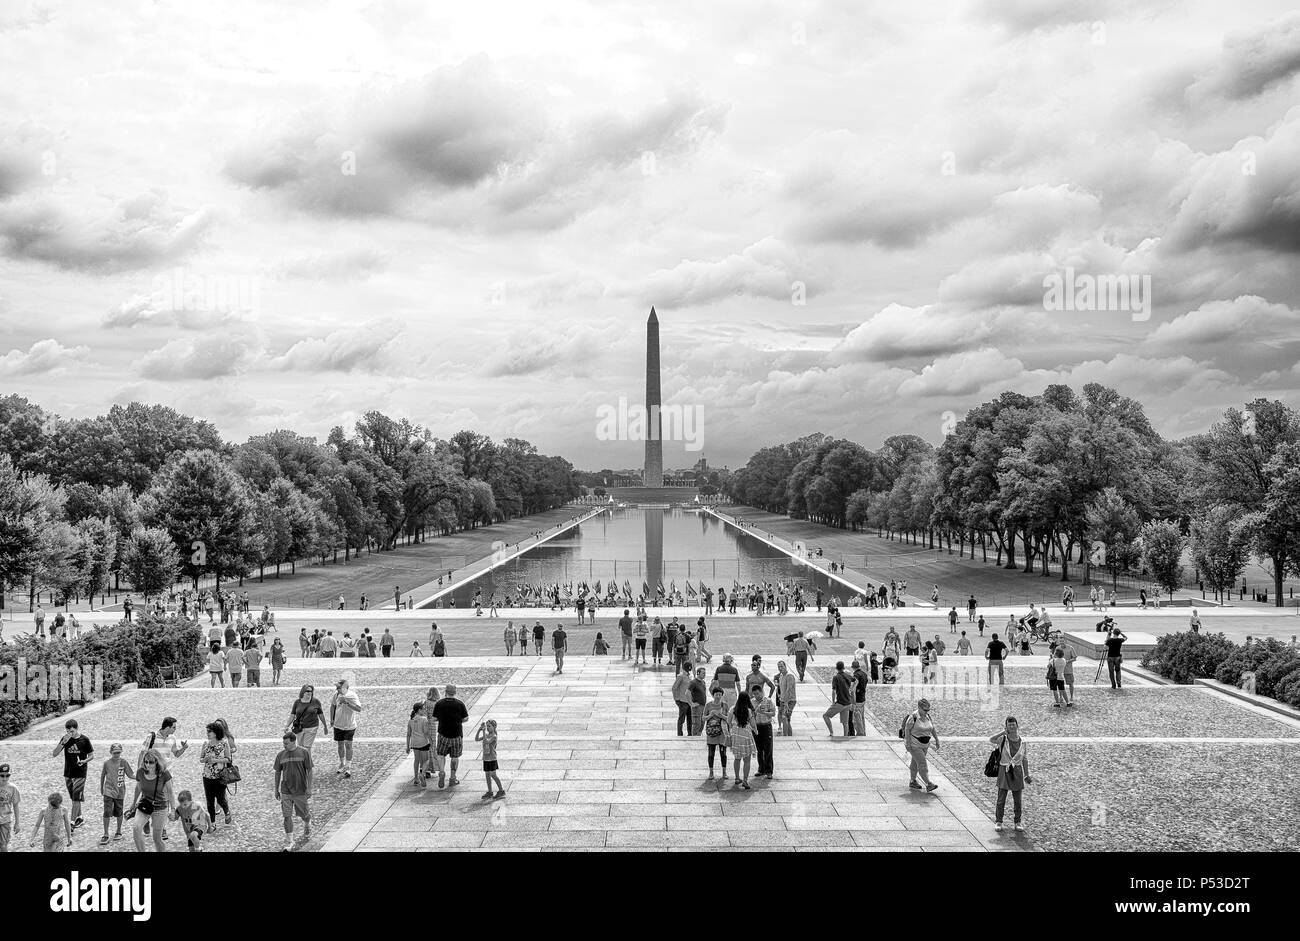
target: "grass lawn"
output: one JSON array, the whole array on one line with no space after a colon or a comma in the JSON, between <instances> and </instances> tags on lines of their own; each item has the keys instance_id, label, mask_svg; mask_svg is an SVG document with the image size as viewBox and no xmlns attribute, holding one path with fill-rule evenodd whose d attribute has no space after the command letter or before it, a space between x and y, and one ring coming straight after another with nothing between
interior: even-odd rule
<instances>
[{"instance_id":1,"label":"grass lawn","mask_svg":"<svg viewBox=\"0 0 1300 941\"><path fill-rule=\"evenodd\" d=\"M1034 743L1029 741L1032 784L1026 789L1025 810L1028 836L1045 851L1295 851L1300 849L1300 744L1162 744ZM996 784L981 773L991 746L965 742L945 744L941 755L964 792L991 815L996 801ZM1006 823L1011 823L1011 809L1008 805Z\"/></svg>"},{"instance_id":2,"label":"grass lawn","mask_svg":"<svg viewBox=\"0 0 1300 941\"><path fill-rule=\"evenodd\" d=\"M1154 737L1267 738L1300 740L1300 732L1291 725L1236 706L1196 687L1126 688L1122 690L1076 688L1076 705L1071 708L1053 708L1048 690L991 687L981 692L996 693L996 699L947 699L931 694L932 712L941 742L944 736L989 736L1000 730L1006 716L1015 715L1025 736L1074 737ZM890 687L876 687L868 692L867 706L882 731L895 735L903 717L915 708L915 700L898 698Z\"/></svg>"}]
</instances>

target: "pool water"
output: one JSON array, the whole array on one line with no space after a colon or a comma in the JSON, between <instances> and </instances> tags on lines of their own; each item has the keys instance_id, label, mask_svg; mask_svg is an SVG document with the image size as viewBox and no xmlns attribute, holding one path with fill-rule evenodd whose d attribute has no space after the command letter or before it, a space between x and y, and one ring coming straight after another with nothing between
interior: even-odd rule
<instances>
[{"instance_id":1,"label":"pool water","mask_svg":"<svg viewBox=\"0 0 1300 941\"><path fill-rule=\"evenodd\" d=\"M687 509L613 508L436 600L439 606L469 606L478 591L485 603L492 597L518 596L520 585L545 586L600 582L602 599L612 580L621 588L627 582L635 599L646 585L652 598L660 580L666 590L674 585L688 604L692 601L685 589L688 581L698 593L701 581L715 592L724 587L730 596L734 583L782 583L801 586L809 602L819 586L826 595L846 595L842 585L833 585L821 572L797 562L753 537L742 533L707 514Z\"/></svg>"}]
</instances>

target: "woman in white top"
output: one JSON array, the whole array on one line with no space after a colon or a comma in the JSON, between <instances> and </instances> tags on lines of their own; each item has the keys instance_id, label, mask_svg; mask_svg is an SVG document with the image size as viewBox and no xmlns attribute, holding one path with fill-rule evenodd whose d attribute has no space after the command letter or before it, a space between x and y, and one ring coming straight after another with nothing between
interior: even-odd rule
<instances>
[{"instance_id":1,"label":"woman in white top","mask_svg":"<svg viewBox=\"0 0 1300 941\"><path fill-rule=\"evenodd\" d=\"M999 761L997 779L998 793L995 817L995 829L1003 830L1003 822L1007 793L1011 793L1013 797L1014 825L1016 831L1023 831L1022 818L1022 793L1024 785L1032 783L1025 744L1019 735L1017 718L1010 716L1005 720L1005 730L990 737L990 743L999 746Z\"/></svg>"},{"instance_id":2,"label":"woman in white top","mask_svg":"<svg viewBox=\"0 0 1300 941\"><path fill-rule=\"evenodd\" d=\"M916 710L905 719L902 731L906 749L910 757L910 788L920 790L923 786L917 781L918 776L924 784L924 789L930 793L939 787L930 781L928 774L927 752L931 744L938 750L939 742L934 724L930 714L930 702L926 699L919 699Z\"/></svg>"}]
</instances>

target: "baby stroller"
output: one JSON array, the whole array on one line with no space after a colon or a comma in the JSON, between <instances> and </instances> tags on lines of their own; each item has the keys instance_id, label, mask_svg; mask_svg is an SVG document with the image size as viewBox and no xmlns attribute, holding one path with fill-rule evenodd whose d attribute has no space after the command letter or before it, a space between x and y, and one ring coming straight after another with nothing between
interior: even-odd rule
<instances>
[{"instance_id":1,"label":"baby stroller","mask_svg":"<svg viewBox=\"0 0 1300 941\"><path fill-rule=\"evenodd\" d=\"M898 672L896 658L886 656L883 660L881 666L881 675L883 684L893 684L897 682Z\"/></svg>"}]
</instances>

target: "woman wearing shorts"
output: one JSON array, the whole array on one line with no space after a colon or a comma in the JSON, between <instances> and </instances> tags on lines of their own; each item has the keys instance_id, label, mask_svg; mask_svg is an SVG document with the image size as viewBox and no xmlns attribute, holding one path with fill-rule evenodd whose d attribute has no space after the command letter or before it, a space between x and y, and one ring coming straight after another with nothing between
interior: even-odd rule
<instances>
[{"instance_id":1,"label":"woman wearing shorts","mask_svg":"<svg viewBox=\"0 0 1300 941\"><path fill-rule=\"evenodd\" d=\"M298 745L310 751L319 730L323 727L327 735L329 730L322 704L314 695L314 686L310 684L301 685L299 696L292 705L289 720L288 730L298 734Z\"/></svg>"},{"instance_id":2,"label":"woman wearing shorts","mask_svg":"<svg viewBox=\"0 0 1300 941\"><path fill-rule=\"evenodd\" d=\"M714 767L715 751L721 750L721 779L725 781L727 777L727 750L729 711L724 701L722 688L715 686L712 692L712 701L706 705L703 711L705 739L707 748L709 771L708 779L714 779Z\"/></svg>"}]
</instances>

